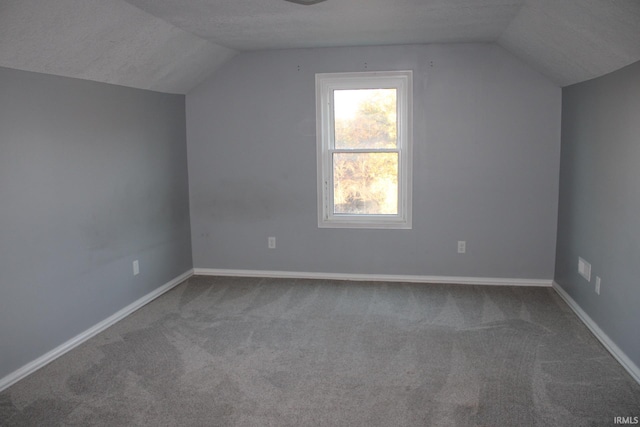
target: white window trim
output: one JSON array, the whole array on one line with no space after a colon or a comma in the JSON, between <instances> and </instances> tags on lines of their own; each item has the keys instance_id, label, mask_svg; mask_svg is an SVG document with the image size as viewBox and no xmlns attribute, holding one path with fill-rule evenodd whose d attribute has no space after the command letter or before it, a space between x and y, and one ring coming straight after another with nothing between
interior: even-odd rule
<instances>
[{"instance_id":1,"label":"white window trim","mask_svg":"<svg viewBox=\"0 0 640 427\"><path fill-rule=\"evenodd\" d=\"M316 74L316 127L317 149L317 176L318 228L362 228L385 229L412 229L412 103L412 71L402 71L339 73L326 73ZM332 155L334 134L332 100L334 89L377 89L380 88L397 88L398 122L397 134L398 138L399 166L398 215L371 215L335 214L332 209L333 191Z\"/></svg>"}]
</instances>

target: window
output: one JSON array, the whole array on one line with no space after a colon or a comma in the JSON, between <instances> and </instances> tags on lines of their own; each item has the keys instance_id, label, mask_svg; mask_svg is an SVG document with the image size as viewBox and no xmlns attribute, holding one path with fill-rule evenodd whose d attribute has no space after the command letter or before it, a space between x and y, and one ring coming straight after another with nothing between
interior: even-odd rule
<instances>
[{"instance_id":1,"label":"window","mask_svg":"<svg viewBox=\"0 0 640 427\"><path fill-rule=\"evenodd\" d=\"M318 227L353 228L411 228L411 157L412 71L338 73L316 74L317 129L318 183Z\"/></svg>"}]
</instances>

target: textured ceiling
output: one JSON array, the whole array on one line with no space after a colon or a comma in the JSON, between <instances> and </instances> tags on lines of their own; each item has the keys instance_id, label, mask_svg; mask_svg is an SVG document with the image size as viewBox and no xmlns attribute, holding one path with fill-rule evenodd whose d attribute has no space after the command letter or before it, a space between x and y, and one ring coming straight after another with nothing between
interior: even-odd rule
<instances>
[{"instance_id":1,"label":"textured ceiling","mask_svg":"<svg viewBox=\"0 0 640 427\"><path fill-rule=\"evenodd\" d=\"M237 52L193 35L143 11L121 0L0 0L0 66L4 67L72 77L170 93L186 93Z\"/></svg>"},{"instance_id":2,"label":"textured ceiling","mask_svg":"<svg viewBox=\"0 0 640 427\"><path fill-rule=\"evenodd\" d=\"M640 0L528 0L498 41L500 45L521 58L560 85L564 86L597 77L640 60Z\"/></svg>"},{"instance_id":3,"label":"textured ceiling","mask_svg":"<svg viewBox=\"0 0 640 427\"><path fill-rule=\"evenodd\" d=\"M239 50L276 49L285 48L426 43L441 42L495 41L515 17L522 5L523 0L331 0L311 6L298 5L278 0L126 0L131 4L205 39Z\"/></svg>"},{"instance_id":4,"label":"textured ceiling","mask_svg":"<svg viewBox=\"0 0 640 427\"><path fill-rule=\"evenodd\" d=\"M0 66L74 77L172 93L186 93L239 51L283 48L460 42L496 42L562 86L593 78L640 60L640 0L328 0L309 7L280 0L0 0Z\"/></svg>"}]
</instances>

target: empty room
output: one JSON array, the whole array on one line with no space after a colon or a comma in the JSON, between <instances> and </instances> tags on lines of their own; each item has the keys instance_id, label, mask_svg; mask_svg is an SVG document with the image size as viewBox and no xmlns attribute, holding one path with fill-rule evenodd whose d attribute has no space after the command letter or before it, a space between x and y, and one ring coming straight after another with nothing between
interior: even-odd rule
<instances>
[{"instance_id":1,"label":"empty room","mask_svg":"<svg viewBox=\"0 0 640 427\"><path fill-rule=\"evenodd\" d=\"M0 0L0 426L597 426L640 425L640 0Z\"/></svg>"}]
</instances>

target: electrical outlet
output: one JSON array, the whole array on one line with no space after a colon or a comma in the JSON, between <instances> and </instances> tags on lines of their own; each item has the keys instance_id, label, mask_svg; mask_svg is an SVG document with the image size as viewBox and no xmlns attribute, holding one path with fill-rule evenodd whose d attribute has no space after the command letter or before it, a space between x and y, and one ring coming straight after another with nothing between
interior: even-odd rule
<instances>
[{"instance_id":1,"label":"electrical outlet","mask_svg":"<svg viewBox=\"0 0 640 427\"><path fill-rule=\"evenodd\" d=\"M134 276L139 274L140 270L139 269L139 262L138 260L134 260L133 263L133 272Z\"/></svg>"},{"instance_id":2,"label":"electrical outlet","mask_svg":"<svg viewBox=\"0 0 640 427\"><path fill-rule=\"evenodd\" d=\"M588 281L590 282L591 278L591 264L589 263L585 260L580 257L579 256L578 263L578 273Z\"/></svg>"},{"instance_id":3,"label":"electrical outlet","mask_svg":"<svg viewBox=\"0 0 640 427\"><path fill-rule=\"evenodd\" d=\"M268 237L268 247L269 249L273 249L276 248L276 238L274 237Z\"/></svg>"},{"instance_id":4,"label":"electrical outlet","mask_svg":"<svg viewBox=\"0 0 640 427\"><path fill-rule=\"evenodd\" d=\"M601 278L598 276L596 276L595 281L595 290L596 294L600 295L601 283Z\"/></svg>"},{"instance_id":5,"label":"electrical outlet","mask_svg":"<svg viewBox=\"0 0 640 427\"><path fill-rule=\"evenodd\" d=\"M466 241L458 241L457 248L457 252L460 254L462 254L466 253Z\"/></svg>"}]
</instances>

